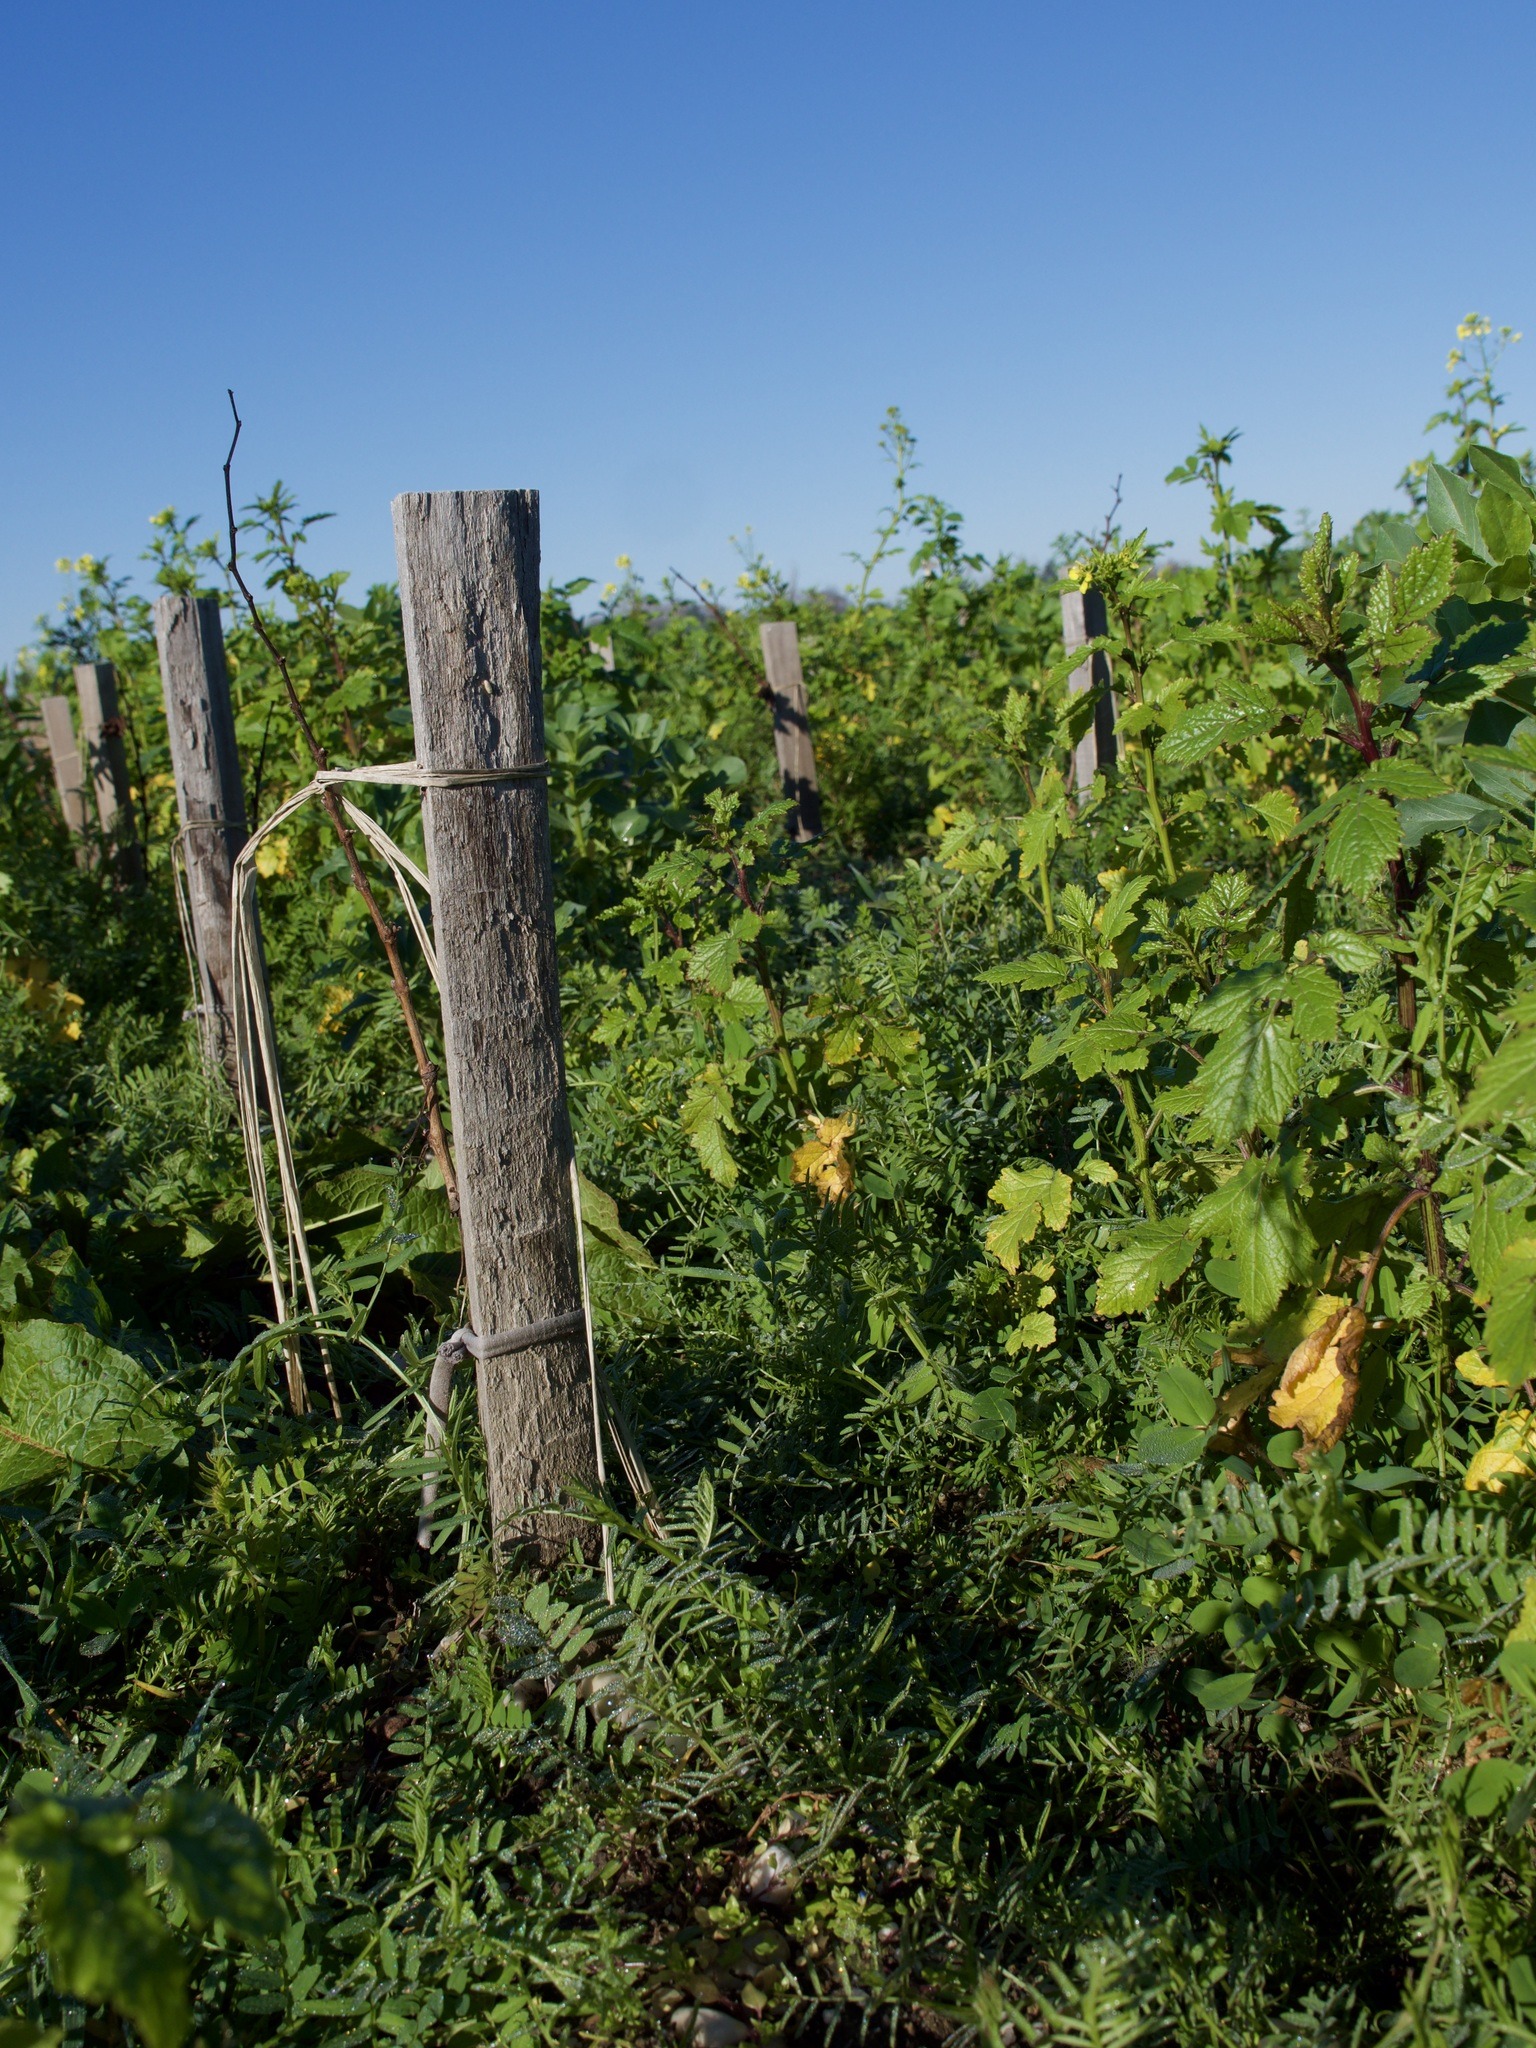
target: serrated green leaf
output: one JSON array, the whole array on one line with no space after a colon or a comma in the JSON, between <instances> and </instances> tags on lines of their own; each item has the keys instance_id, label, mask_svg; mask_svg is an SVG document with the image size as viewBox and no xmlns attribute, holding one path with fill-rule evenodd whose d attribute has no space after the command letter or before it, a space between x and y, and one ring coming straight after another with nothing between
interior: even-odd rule
<instances>
[{"instance_id":1,"label":"serrated green leaf","mask_svg":"<svg viewBox=\"0 0 1536 2048\"><path fill-rule=\"evenodd\" d=\"M1217 1241L1236 1270L1239 1304L1248 1317L1259 1323L1271 1316L1285 1288L1305 1275L1317 1245L1301 1211L1303 1161L1271 1154L1252 1157L1238 1172L1203 1199L1187 1220L1192 1232L1203 1231Z\"/></svg>"},{"instance_id":2,"label":"serrated green leaf","mask_svg":"<svg viewBox=\"0 0 1536 2048\"><path fill-rule=\"evenodd\" d=\"M1157 746L1156 758L1159 765L1176 770L1194 765L1219 747L1269 735L1278 716L1278 708L1271 699L1254 692L1197 705L1185 711L1171 731L1165 734Z\"/></svg>"},{"instance_id":3,"label":"serrated green leaf","mask_svg":"<svg viewBox=\"0 0 1536 2048\"><path fill-rule=\"evenodd\" d=\"M1398 798L1430 799L1444 795L1448 787L1443 778L1421 762L1410 758L1393 757L1373 762L1358 779L1354 787ZM1353 792L1346 790L1342 800L1348 802Z\"/></svg>"},{"instance_id":4,"label":"serrated green leaf","mask_svg":"<svg viewBox=\"0 0 1536 2048\"><path fill-rule=\"evenodd\" d=\"M1018 1272L1022 1248L1033 1241L1042 1222L1055 1231L1064 1228L1070 1212L1073 1190L1069 1176L1043 1161L1029 1161L1021 1168L1006 1168L989 1191L989 1200L1000 1205L1004 1214L988 1222L985 1248L1011 1273Z\"/></svg>"},{"instance_id":5,"label":"serrated green leaf","mask_svg":"<svg viewBox=\"0 0 1536 2048\"><path fill-rule=\"evenodd\" d=\"M12 1325L5 1333L4 1367L0 1371L0 1494L58 1474L74 1463L100 1470L127 1471L147 1457L169 1453L186 1433L165 1397L137 1362L77 1325L34 1319Z\"/></svg>"},{"instance_id":6,"label":"serrated green leaf","mask_svg":"<svg viewBox=\"0 0 1536 2048\"><path fill-rule=\"evenodd\" d=\"M195 1922L206 1925L217 1919L251 1940L275 1932L283 1925L272 1848L257 1822L208 1789L184 1782L161 1794L145 1817L169 1856L170 1871Z\"/></svg>"},{"instance_id":7,"label":"serrated green leaf","mask_svg":"<svg viewBox=\"0 0 1536 2048\"><path fill-rule=\"evenodd\" d=\"M1204 1060L1199 1077L1204 1117L1218 1143L1227 1143L1257 1128L1276 1134L1294 1098L1300 1071L1300 1048L1289 1027L1261 1012L1245 1018L1222 1034Z\"/></svg>"},{"instance_id":8,"label":"serrated green leaf","mask_svg":"<svg viewBox=\"0 0 1536 2048\"><path fill-rule=\"evenodd\" d=\"M1310 1043L1329 1043L1337 1037L1338 1017L1342 992L1338 984L1320 963L1311 963L1294 971L1289 978L1288 989L1292 1006L1292 1024L1298 1038Z\"/></svg>"},{"instance_id":9,"label":"serrated green leaf","mask_svg":"<svg viewBox=\"0 0 1536 2048\"><path fill-rule=\"evenodd\" d=\"M1286 969L1273 961L1255 968L1236 971L1227 975L1198 1006L1190 1018L1190 1030L1196 1033L1225 1031L1246 1018L1261 1014L1264 1000L1279 993L1286 977Z\"/></svg>"},{"instance_id":10,"label":"serrated green leaf","mask_svg":"<svg viewBox=\"0 0 1536 2048\"><path fill-rule=\"evenodd\" d=\"M1117 1003L1109 1016L1082 1025L1068 1037L1065 1048L1078 1078L1085 1080L1104 1073L1115 1075L1144 1068L1148 1057L1144 1041L1148 1026L1141 1010L1148 993L1141 989Z\"/></svg>"},{"instance_id":11,"label":"serrated green leaf","mask_svg":"<svg viewBox=\"0 0 1536 2048\"><path fill-rule=\"evenodd\" d=\"M1392 805L1375 795L1351 795L1338 809L1330 828L1323 863L1330 882L1350 896L1364 896L1376 887L1386 866L1401 850L1402 836L1398 816Z\"/></svg>"},{"instance_id":12,"label":"serrated green leaf","mask_svg":"<svg viewBox=\"0 0 1536 2048\"><path fill-rule=\"evenodd\" d=\"M1494 1270L1491 1301L1484 1329L1490 1366L1500 1384L1516 1386L1536 1375L1536 1237L1515 1238L1503 1251Z\"/></svg>"},{"instance_id":13,"label":"serrated green leaf","mask_svg":"<svg viewBox=\"0 0 1536 2048\"><path fill-rule=\"evenodd\" d=\"M1038 953L1025 960L1009 963L984 970L979 978L984 982L996 986L1018 986L1033 990L1058 986L1066 978L1066 964L1054 956Z\"/></svg>"},{"instance_id":14,"label":"serrated green leaf","mask_svg":"<svg viewBox=\"0 0 1536 2048\"><path fill-rule=\"evenodd\" d=\"M1047 1311L1035 1310L1022 1316L1011 1334L1008 1347L1010 1351L1044 1349L1056 1341L1057 1327L1054 1319Z\"/></svg>"},{"instance_id":15,"label":"serrated green leaf","mask_svg":"<svg viewBox=\"0 0 1536 2048\"><path fill-rule=\"evenodd\" d=\"M1536 1117L1536 1028L1513 1029L1490 1059L1477 1070L1475 1084L1463 1108L1462 1123L1472 1127L1489 1123L1503 1124Z\"/></svg>"},{"instance_id":16,"label":"serrated green leaf","mask_svg":"<svg viewBox=\"0 0 1536 2048\"><path fill-rule=\"evenodd\" d=\"M1149 1306L1158 1294L1174 1284L1188 1270L1196 1254L1196 1243L1188 1236L1185 1218L1174 1218L1141 1224L1118 1250L1106 1257L1100 1265L1095 1302L1096 1312L1104 1316L1135 1313Z\"/></svg>"},{"instance_id":17,"label":"serrated green leaf","mask_svg":"<svg viewBox=\"0 0 1536 2048\"><path fill-rule=\"evenodd\" d=\"M689 951L687 971L690 980L714 994L724 996L729 992L736 969L742 959L740 943L732 932L724 931L694 945Z\"/></svg>"},{"instance_id":18,"label":"serrated green leaf","mask_svg":"<svg viewBox=\"0 0 1536 2048\"><path fill-rule=\"evenodd\" d=\"M1405 559L1397 578L1396 598L1398 615L1409 622L1428 619L1450 595L1455 571L1454 543L1451 534L1445 533L1413 549Z\"/></svg>"}]
</instances>

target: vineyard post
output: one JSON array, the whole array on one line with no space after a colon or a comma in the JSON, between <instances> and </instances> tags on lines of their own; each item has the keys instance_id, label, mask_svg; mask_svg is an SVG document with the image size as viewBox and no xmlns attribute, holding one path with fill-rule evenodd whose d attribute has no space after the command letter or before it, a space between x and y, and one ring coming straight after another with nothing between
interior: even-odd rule
<instances>
[{"instance_id":1,"label":"vineyard post","mask_svg":"<svg viewBox=\"0 0 1536 2048\"><path fill-rule=\"evenodd\" d=\"M1102 650L1095 653L1069 675L1069 692L1074 695L1095 691L1094 721L1077 745L1075 753L1075 788L1082 793L1090 788L1096 771L1114 766L1117 755L1115 707L1108 656ZM1061 597L1064 648L1068 654L1107 632L1105 599L1099 590L1067 590Z\"/></svg>"},{"instance_id":2,"label":"vineyard post","mask_svg":"<svg viewBox=\"0 0 1536 2048\"><path fill-rule=\"evenodd\" d=\"M122 873L135 883L143 879L140 851L133 827L129 778L117 697L115 670L110 663L77 664L74 673L80 707L83 748L93 784L103 841L116 853Z\"/></svg>"},{"instance_id":3,"label":"vineyard post","mask_svg":"<svg viewBox=\"0 0 1536 2048\"><path fill-rule=\"evenodd\" d=\"M168 593L155 603L154 619L181 833L188 899L200 990L199 1020L206 1057L230 1073L234 1056L232 946L234 860L248 833L218 599Z\"/></svg>"},{"instance_id":4,"label":"vineyard post","mask_svg":"<svg viewBox=\"0 0 1536 2048\"><path fill-rule=\"evenodd\" d=\"M51 695L41 699L40 708L63 820L70 833L78 842L76 858L82 866L88 863L89 855L84 843L86 814L84 765L76 739L72 712L67 696Z\"/></svg>"},{"instance_id":5,"label":"vineyard post","mask_svg":"<svg viewBox=\"0 0 1536 2048\"><path fill-rule=\"evenodd\" d=\"M760 638L773 717L774 738L784 794L796 805L785 821L790 837L801 844L820 835L822 828L821 801L800 656L798 626L791 620L764 623L760 628Z\"/></svg>"},{"instance_id":6,"label":"vineyard post","mask_svg":"<svg viewBox=\"0 0 1536 2048\"><path fill-rule=\"evenodd\" d=\"M538 493L506 490L402 494L393 509L417 760L425 771L473 771L487 780L423 790L423 821L430 879L471 1329L495 1541L527 1543L543 1563L556 1562L577 1534L590 1549L590 1532L567 1515L532 1511L558 1499L569 1485L597 1489L594 1413L571 1176L572 1147L563 1062L542 709Z\"/></svg>"}]
</instances>

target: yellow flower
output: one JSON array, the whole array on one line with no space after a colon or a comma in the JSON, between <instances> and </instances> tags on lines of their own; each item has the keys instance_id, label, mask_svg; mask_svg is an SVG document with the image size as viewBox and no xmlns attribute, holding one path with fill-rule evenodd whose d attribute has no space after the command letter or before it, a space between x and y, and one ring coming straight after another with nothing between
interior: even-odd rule
<instances>
[{"instance_id":1,"label":"yellow flower","mask_svg":"<svg viewBox=\"0 0 1536 2048\"><path fill-rule=\"evenodd\" d=\"M622 570L628 570L632 566L631 559L627 554L620 554L615 560L615 566Z\"/></svg>"},{"instance_id":2,"label":"yellow flower","mask_svg":"<svg viewBox=\"0 0 1536 2048\"><path fill-rule=\"evenodd\" d=\"M854 1133L856 1118L851 1114L845 1117L814 1118L812 1124L813 1136L796 1149L792 1156L792 1179L795 1184L805 1183L815 1189L824 1205L840 1203L854 1187L853 1163L843 1155L844 1143Z\"/></svg>"},{"instance_id":3,"label":"yellow flower","mask_svg":"<svg viewBox=\"0 0 1536 2048\"><path fill-rule=\"evenodd\" d=\"M1510 1478L1530 1476L1536 1468L1532 1461L1536 1451L1536 1412L1520 1409L1507 1411L1496 1426L1492 1436L1474 1455L1468 1465L1464 1480L1464 1489L1500 1492Z\"/></svg>"},{"instance_id":4,"label":"yellow flower","mask_svg":"<svg viewBox=\"0 0 1536 2048\"><path fill-rule=\"evenodd\" d=\"M1086 592L1093 584L1093 564L1085 559L1070 565L1066 572L1066 580L1079 590Z\"/></svg>"}]
</instances>

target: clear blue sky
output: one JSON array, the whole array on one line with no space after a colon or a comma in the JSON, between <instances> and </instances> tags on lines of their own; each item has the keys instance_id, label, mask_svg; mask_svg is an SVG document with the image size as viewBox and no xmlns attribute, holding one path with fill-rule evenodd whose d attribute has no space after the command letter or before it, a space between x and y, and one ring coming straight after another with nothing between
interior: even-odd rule
<instances>
[{"instance_id":1,"label":"clear blue sky","mask_svg":"<svg viewBox=\"0 0 1536 2048\"><path fill-rule=\"evenodd\" d=\"M1437 399L1456 318L1471 306L1534 331L1507 364L1518 419L1536 410L1536 123L1530 118L1536 10L1524 4L1031 4L678 1L201 4L10 6L1 25L0 655L57 599L56 555L92 550L128 566L163 504L215 516L230 383L248 420L241 474L247 494L281 474L309 508L335 511L315 563L392 576L388 499L402 488L538 485L543 494L546 575L607 577L621 551L644 573L734 574L728 536L750 524L769 555L806 582L841 582L883 496L875 433L886 405L899 402L919 436L923 484L963 508L974 544L1039 557L1059 529L1096 522L1123 471L1126 521L1193 548L1198 503L1160 481L1205 423L1244 428L1238 481L1258 495L1348 520L1390 494Z\"/></svg>"}]
</instances>

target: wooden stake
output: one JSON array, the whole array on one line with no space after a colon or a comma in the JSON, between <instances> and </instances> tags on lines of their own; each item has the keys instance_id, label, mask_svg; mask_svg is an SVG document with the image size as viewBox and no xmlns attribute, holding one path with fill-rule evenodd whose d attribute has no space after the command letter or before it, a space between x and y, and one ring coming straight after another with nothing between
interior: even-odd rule
<instances>
[{"instance_id":1,"label":"wooden stake","mask_svg":"<svg viewBox=\"0 0 1536 2048\"><path fill-rule=\"evenodd\" d=\"M54 695L41 699L40 708L63 819L67 829L80 843L76 851L77 862L83 866L89 864L89 852L83 841L87 819L84 764L75 735L73 716L69 701L64 695Z\"/></svg>"},{"instance_id":2,"label":"wooden stake","mask_svg":"<svg viewBox=\"0 0 1536 2048\"><path fill-rule=\"evenodd\" d=\"M1070 674L1069 693L1076 695L1091 690L1096 692L1094 721L1075 749L1075 787L1080 793L1089 790L1096 772L1113 766L1117 757L1115 709L1108 656L1099 650ZM1063 592L1061 600L1064 649L1069 653L1107 632L1107 619L1102 592L1091 590Z\"/></svg>"},{"instance_id":3,"label":"wooden stake","mask_svg":"<svg viewBox=\"0 0 1536 2048\"><path fill-rule=\"evenodd\" d=\"M784 795L794 801L796 808L785 818L789 837L803 844L822 832L821 806L813 742L809 724L807 696L801 666L797 624L789 621L765 623L760 628L760 638L773 716L775 745Z\"/></svg>"},{"instance_id":4,"label":"wooden stake","mask_svg":"<svg viewBox=\"0 0 1536 2048\"><path fill-rule=\"evenodd\" d=\"M93 782L102 838L115 849L121 872L135 884L143 879L141 852L134 828L127 762L117 696L115 671L111 663L77 664L74 673L81 713L83 751Z\"/></svg>"},{"instance_id":5,"label":"wooden stake","mask_svg":"<svg viewBox=\"0 0 1536 2048\"><path fill-rule=\"evenodd\" d=\"M556 1327L522 1349L478 1360L477 1379L495 1540L528 1543L544 1563L566 1554L573 1534L594 1550L592 1529L558 1513L530 1513L573 1483L596 1490L598 1469L570 1169L572 1154L563 1065L541 689L538 495L532 491L403 494L393 508L417 760L431 770L536 770L532 775L423 792L424 827L433 906L471 1328L481 1346L552 1322Z\"/></svg>"},{"instance_id":6,"label":"wooden stake","mask_svg":"<svg viewBox=\"0 0 1536 2048\"><path fill-rule=\"evenodd\" d=\"M170 593L155 602L154 618L201 995L199 1018L206 1056L233 1072L232 879L234 860L248 833L218 600Z\"/></svg>"}]
</instances>

